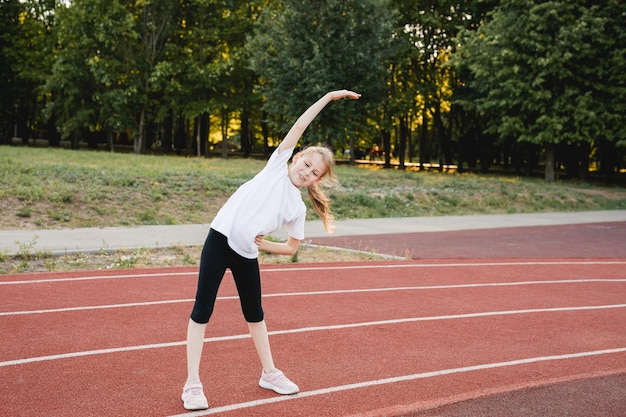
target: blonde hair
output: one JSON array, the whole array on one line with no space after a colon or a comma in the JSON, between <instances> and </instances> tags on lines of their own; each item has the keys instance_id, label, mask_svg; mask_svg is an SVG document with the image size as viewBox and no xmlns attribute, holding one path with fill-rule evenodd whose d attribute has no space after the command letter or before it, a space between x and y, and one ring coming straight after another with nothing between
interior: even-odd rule
<instances>
[{"instance_id":1,"label":"blonde hair","mask_svg":"<svg viewBox=\"0 0 626 417\"><path fill-rule=\"evenodd\" d=\"M334 233L335 229L333 221L334 217L330 211L330 200L320 188L319 182L307 187L309 198L315 211L321 217L326 232L330 234ZM334 182L336 179L334 172L335 162L333 154L331 150L322 146L310 146L301 151L301 155L305 155L309 153L316 152L321 156L326 165L327 169L322 178L327 179Z\"/></svg>"}]
</instances>

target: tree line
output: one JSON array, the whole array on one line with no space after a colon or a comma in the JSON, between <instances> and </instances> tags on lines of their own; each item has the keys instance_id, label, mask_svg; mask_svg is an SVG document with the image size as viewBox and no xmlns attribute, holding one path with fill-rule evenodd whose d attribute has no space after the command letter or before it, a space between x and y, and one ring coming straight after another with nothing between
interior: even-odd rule
<instances>
[{"instance_id":1,"label":"tree line","mask_svg":"<svg viewBox=\"0 0 626 417\"><path fill-rule=\"evenodd\" d=\"M363 93L358 103L339 103L317 119L306 134L305 141L326 144L348 158L381 158L384 165L431 164L486 171L495 165L527 174L542 165L546 180L554 180L557 172L570 177L586 177L592 169L609 177L623 169L626 137L626 3L620 0L257 0L4 0L0 1L0 144L29 143L43 138L49 145L114 149L125 145L137 153L155 152L228 155L233 152L246 156L268 152L304 108L328 90L347 88Z\"/></svg>"}]
</instances>

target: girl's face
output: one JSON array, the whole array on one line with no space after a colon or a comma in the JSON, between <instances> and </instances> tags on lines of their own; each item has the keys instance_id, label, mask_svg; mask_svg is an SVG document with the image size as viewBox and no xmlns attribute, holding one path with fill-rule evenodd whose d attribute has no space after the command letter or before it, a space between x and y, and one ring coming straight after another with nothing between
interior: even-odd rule
<instances>
[{"instance_id":1,"label":"girl's face","mask_svg":"<svg viewBox=\"0 0 626 417\"><path fill-rule=\"evenodd\" d=\"M294 155L292 163L289 169L289 177L294 185L297 187L307 187L319 182L326 173L328 168L321 154L313 151L313 152L298 153Z\"/></svg>"}]
</instances>

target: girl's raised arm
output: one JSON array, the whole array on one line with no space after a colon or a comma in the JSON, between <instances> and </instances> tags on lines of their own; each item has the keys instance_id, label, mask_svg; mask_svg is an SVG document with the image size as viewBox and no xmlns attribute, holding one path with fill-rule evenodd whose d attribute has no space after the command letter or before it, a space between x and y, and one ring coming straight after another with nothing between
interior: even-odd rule
<instances>
[{"instance_id":1,"label":"girl's raised arm","mask_svg":"<svg viewBox=\"0 0 626 417\"><path fill-rule=\"evenodd\" d=\"M358 99L361 95L352 91L346 90L337 90L326 94L306 110L297 120L291 128L279 146L279 153L286 149L290 149L295 147L298 141L308 126L328 103L332 101L348 97L354 99Z\"/></svg>"}]
</instances>

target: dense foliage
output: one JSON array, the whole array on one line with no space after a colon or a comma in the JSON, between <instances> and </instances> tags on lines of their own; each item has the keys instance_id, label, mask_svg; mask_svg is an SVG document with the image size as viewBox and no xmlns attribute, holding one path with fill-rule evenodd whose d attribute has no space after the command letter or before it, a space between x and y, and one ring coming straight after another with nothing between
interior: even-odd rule
<instances>
[{"instance_id":1,"label":"dense foliage","mask_svg":"<svg viewBox=\"0 0 626 417\"><path fill-rule=\"evenodd\" d=\"M529 173L543 164L547 180L555 179L555 172L584 177L595 169L610 177L623 168L626 134L626 4L620 0L546 0L257 0L3 0L0 4L0 144L44 142L52 146L105 148L113 150L127 146L137 153L172 152L203 155L238 152L244 155L267 153L303 109L325 91L346 87L364 93L359 103L336 103L331 111L325 111L307 133L306 142L324 142L350 158L371 157L370 148L378 146L385 165L413 163L487 170L494 165Z\"/></svg>"}]
</instances>

